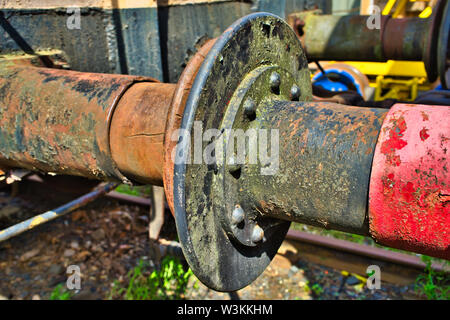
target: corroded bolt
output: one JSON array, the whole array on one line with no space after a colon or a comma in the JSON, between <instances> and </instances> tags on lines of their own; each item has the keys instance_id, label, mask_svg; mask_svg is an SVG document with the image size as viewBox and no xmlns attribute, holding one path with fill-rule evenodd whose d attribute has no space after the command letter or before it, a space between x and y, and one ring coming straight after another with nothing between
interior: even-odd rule
<instances>
[{"instance_id":1,"label":"corroded bolt","mask_svg":"<svg viewBox=\"0 0 450 320\"><path fill-rule=\"evenodd\" d=\"M290 94L291 96L291 101L298 101L300 96L300 89L295 83L291 88Z\"/></svg>"},{"instance_id":2,"label":"corroded bolt","mask_svg":"<svg viewBox=\"0 0 450 320\"><path fill-rule=\"evenodd\" d=\"M236 205L235 208L232 213L232 223L236 225L240 223L244 220L244 212L241 206L240 205Z\"/></svg>"},{"instance_id":3,"label":"corroded bolt","mask_svg":"<svg viewBox=\"0 0 450 320\"><path fill-rule=\"evenodd\" d=\"M253 229L252 235L251 238L252 242L254 242L254 243L262 241L264 236L264 232L262 228L260 226L256 225L255 226Z\"/></svg>"},{"instance_id":4,"label":"corroded bolt","mask_svg":"<svg viewBox=\"0 0 450 320\"><path fill-rule=\"evenodd\" d=\"M278 72L273 72L270 77L270 85L272 92L277 93L279 92L279 88L281 83L281 78Z\"/></svg>"},{"instance_id":5,"label":"corroded bolt","mask_svg":"<svg viewBox=\"0 0 450 320\"><path fill-rule=\"evenodd\" d=\"M254 118L256 113L256 105L252 98L248 98L244 103L243 109L244 107L244 113L247 117L248 118Z\"/></svg>"}]
</instances>

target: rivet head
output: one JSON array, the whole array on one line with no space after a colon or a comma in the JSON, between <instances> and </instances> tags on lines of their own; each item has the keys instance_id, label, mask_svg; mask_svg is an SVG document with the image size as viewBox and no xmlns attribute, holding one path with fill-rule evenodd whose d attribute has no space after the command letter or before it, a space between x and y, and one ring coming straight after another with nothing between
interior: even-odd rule
<instances>
[{"instance_id":1,"label":"rivet head","mask_svg":"<svg viewBox=\"0 0 450 320\"><path fill-rule=\"evenodd\" d=\"M247 99L246 99L243 106L244 110L244 114L249 118L254 118L256 113L256 105L253 99L249 98Z\"/></svg>"},{"instance_id":2,"label":"rivet head","mask_svg":"<svg viewBox=\"0 0 450 320\"><path fill-rule=\"evenodd\" d=\"M240 205L236 205L236 206L232 213L232 219L231 219L233 224L237 224L241 223L244 219L244 216L245 214L241 206Z\"/></svg>"},{"instance_id":3,"label":"rivet head","mask_svg":"<svg viewBox=\"0 0 450 320\"><path fill-rule=\"evenodd\" d=\"M256 225L255 226L253 229L251 238L252 242L256 243L262 241L264 237L264 232L262 228L260 226Z\"/></svg>"},{"instance_id":4,"label":"rivet head","mask_svg":"<svg viewBox=\"0 0 450 320\"><path fill-rule=\"evenodd\" d=\"M295 84L291 87L290 94L291 101L298 101L300 96L300 88Z\"/></svg>"},{"instance_id":5,"label":"rivet head","mask_svg":"<svg viewBox=\"0 0 450 320\"><path fill-rule=\"evenodd\" d=\"M273 72L270 76L270 85L272 92L278 93L281 82L281 77L278 72Z\"/></svg>"}]
</instances>

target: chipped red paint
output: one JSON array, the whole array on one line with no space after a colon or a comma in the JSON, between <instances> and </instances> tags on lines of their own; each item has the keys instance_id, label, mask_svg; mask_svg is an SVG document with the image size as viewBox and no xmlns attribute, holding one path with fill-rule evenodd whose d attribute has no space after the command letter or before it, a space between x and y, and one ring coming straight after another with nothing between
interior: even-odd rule
<instances>
[{"instance_id":1,"label":"chipped red paint","mask_svg":"<svg viewBox=\"0 0 450 320\"><path fill-rule=\"evenodd\" d=\"M429 129L423 128L420 132L420 137L422 141L425 141L429 136L428 132L427 134L428 130Z\"/></svg>"},{"instance_id":2,"label":"chipped red paint","mask_svg":"<svg viewBox=\"0 0 450 320\"><path fill-rule=\"evenodd\" d=\"M400 158L395 154L396 150L400 150L407 145L406 141L402 139L404 131L406 130L406 125L405 121L402 116L397 119L392 119L392 125L389 131L388 130L389 139L383 142L381 146L381 151L386 157L387 161L391 164L398 166L400 165Z\"/></svg>"},{"instance_id":3,"label":"chipped red paint","mask_svg":"<svg viewBox=\"0 0 450 320\"><path fill-rule=\"evenodd\" d=\"M393 106L384 120L374 155L370 184L369 199L369 211L370 233L377 241L385 245L406 250L422 253L450 260L450 178L448 173L449 165L448 153L450 149L450 108L446 106L434 106L398 104Z\"/></svg>"}]
</instances>

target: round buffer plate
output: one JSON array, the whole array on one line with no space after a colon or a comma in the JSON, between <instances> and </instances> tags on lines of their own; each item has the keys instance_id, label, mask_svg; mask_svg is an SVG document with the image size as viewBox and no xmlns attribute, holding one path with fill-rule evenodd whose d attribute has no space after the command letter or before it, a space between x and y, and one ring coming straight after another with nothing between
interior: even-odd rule
<instances>
[{"instance_id":1,"label":"round buffer plate","mask_svg":"<svg viewBox=\"0 0 450 320\"><path fill-rule=\"evenodd\" d=\"M249 108L246 99L237 99L242 82L251 74L257 74L254 84L262 87L246 87L242 89L257 102L260 96L278 95L278 99L288 99L294 83L298 88L294 92L298 101L308 101L312 99L310 76L307 60L296 34L281 18L268 13L255 13L242 18L229 27L218 39L206 57L196 77L186 104L181 125L180 136L175 152L174 187L174 204L177 229L184 254L192 270L202 283L217 291L236 291L248 285L262 273L274 257L288 230L290 222L261 217L247 204L239 201L239 188L232 186L233 178L226 163L220 163L219 156L214 160L216 142L225 127L230 128L237 126L245 129L248 120L235 120L245 113L239 108ZM240 219L244 215L244 224L250 224L250 229L239 230L227 225L233 218L232 214L236 207L235 218ZM270 84L271 70L276 71L288 84L281 84L279 90L273 89ZM257 224L262 227L265 234L255 241L253 230ZM245 179L244 171L238 179Z\"/></svg>"}]
</instances>

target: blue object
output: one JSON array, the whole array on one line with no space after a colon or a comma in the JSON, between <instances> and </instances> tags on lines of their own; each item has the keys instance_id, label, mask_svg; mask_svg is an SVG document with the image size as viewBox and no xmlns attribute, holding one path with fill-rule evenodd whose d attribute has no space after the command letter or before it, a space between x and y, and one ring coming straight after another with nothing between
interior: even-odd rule
<instances>
[{"instance_id":1,"label":"blue object","mask_svg":"<svg viewBox=\"0 0 450 320\"><path fill-rule=\"evenodd\" d=\"M441 85L443 84L439 84L439 85L435 87L433 91L449 91L450 89L446 89Z\"/></svg>"},{"instance_id":2,"label":"blue object","mask_svg":"<svg viewBox=\"0 0 450 320\"><path fill-rule=\"evenodd\" d=\"M319 86L329 91L336 92L348 91L351 86L355 87L357 92L363 97L363 93L361 87L357 82L355 78L349 73L343 70L337 69L328 69L324 71L326 75L333 74L338 76L337 80L333 81L329 80L326 76L324 76L322 72L314 76L312 80L314 85Z\"/></svg>"}]
</instances>

